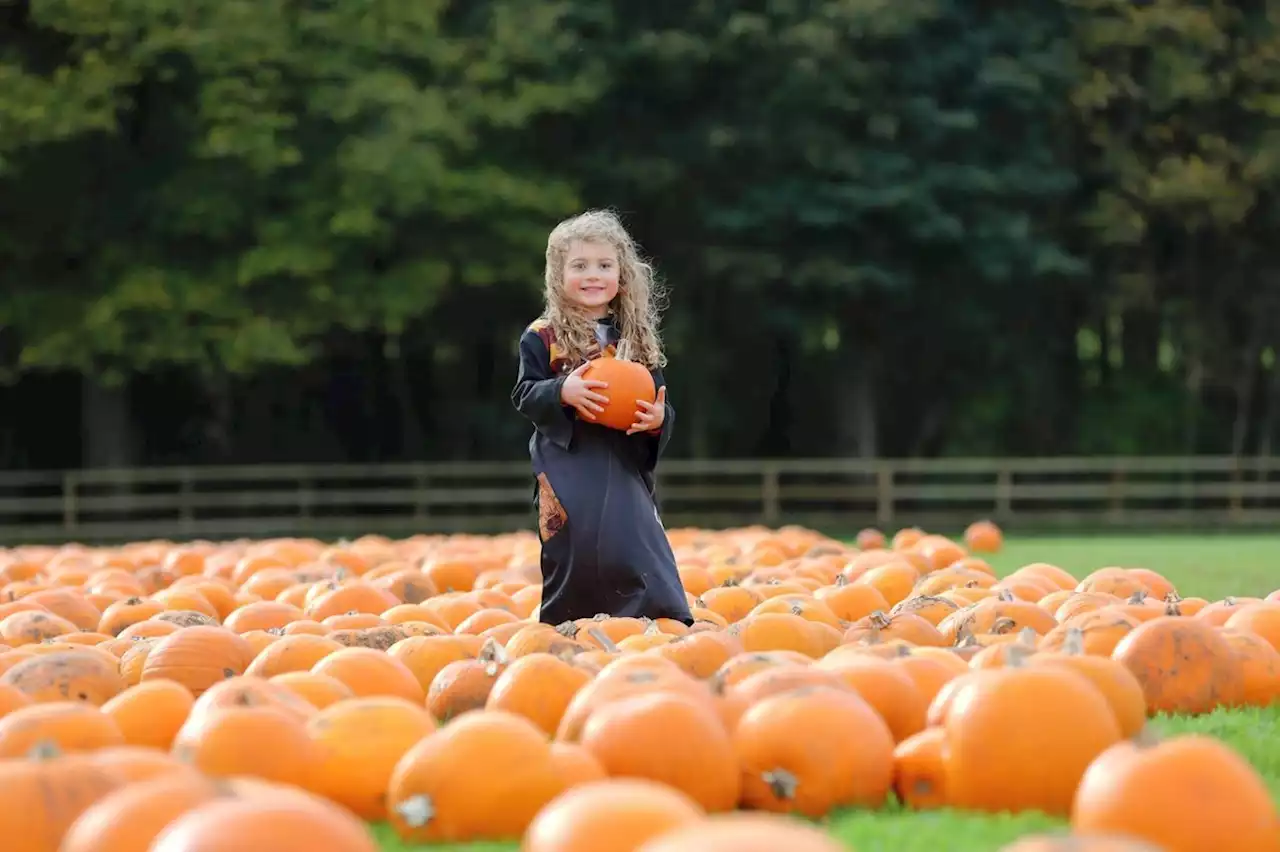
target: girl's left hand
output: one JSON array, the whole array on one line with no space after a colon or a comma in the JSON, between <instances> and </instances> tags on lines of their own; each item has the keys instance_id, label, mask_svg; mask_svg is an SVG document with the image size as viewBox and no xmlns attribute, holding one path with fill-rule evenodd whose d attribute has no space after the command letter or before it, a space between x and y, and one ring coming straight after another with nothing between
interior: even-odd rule
<instances>
[{"instance_id":1,"label":"girl's left hand","mask_svg":"<svg viewBox=\"0 0 1280 852\"><path fill-rule=\"evenodd\" d=\"M665 409L666 387L662 386L657 392L655 401L651 403L643 400L637 400L638 409L635 423L627 431L628 435L644 432L658 431L662 427L665 417Z\"/></svg>"}]
</instances>

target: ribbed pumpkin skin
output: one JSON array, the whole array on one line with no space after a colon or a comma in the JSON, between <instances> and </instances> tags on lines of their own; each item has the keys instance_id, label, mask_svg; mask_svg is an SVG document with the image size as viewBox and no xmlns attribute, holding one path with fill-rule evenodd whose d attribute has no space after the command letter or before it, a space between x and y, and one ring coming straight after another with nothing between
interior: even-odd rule
<instances>
[{"instance_id":1,"label":"ribbed pumpkin skin","mask_svg":"<svg viewBox=\"0 0 1280 852\"><path fill-rule=\"evenodd\" d=\"M590 362L583 374L583 379L592 379L608 382L608 387L597 390L610 401L603 406L604 410L596 415L596 423L615 429L626 431L635 423L638 410L636 400L655 401L656 390L652 376L641 363L609 357L601 357Z\"/></svg>"}]
</instances>

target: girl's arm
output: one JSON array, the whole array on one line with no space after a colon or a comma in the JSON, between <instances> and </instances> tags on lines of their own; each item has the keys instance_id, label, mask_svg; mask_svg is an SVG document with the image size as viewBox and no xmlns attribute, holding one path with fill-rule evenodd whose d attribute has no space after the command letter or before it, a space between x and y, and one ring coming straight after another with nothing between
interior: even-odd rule
<instances>
[{"instance_id":1,"label":"girl's arm","mask_svg":"<svg viewBox=\"0 0 1280 852\"><path fill-rule=\"evenodd\" d=\"M632 436L643 444L645 452L643 461L645 469L650 472L655 470L659 459L664 452L669 442L675 417L675 413L668 394L668 398L664 405L664 414L662 426L655 432L640 433ZM654 379L655 391L666 386L665 377L660 369L655 369L650 371Z\"/></svg>"},{"instance_id":2,"label":"girl's arm","mask_svg":"<svg viewBox=\"0 0 1280 852\"><path fill-rule=\"evenodd\" d=\"M511 394L512 404L521 414L530 420L543 435L563 449L568 449L573 435L573 411L561 402L561 389L566 377L552 374L550 367L550 354L546 344L538 333L530 329L525 331L520 340L519 372Z\"/></svg>"}]
</instances>

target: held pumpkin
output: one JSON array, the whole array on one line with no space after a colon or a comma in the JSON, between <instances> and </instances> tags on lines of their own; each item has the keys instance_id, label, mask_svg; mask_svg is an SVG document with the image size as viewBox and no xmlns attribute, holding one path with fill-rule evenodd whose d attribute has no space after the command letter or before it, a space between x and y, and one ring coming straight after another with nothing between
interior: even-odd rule
<instances>
[{"instance_id":1,"label":"held pumpkin","mask_svg":"<svg viewBox=\"0 0 1280 852\"><path fill-rule=\"evenodd\" d=\"M605 356L590 361L582 377L606 382L609 386L598 391L609 400L602 406L603 410L596 415L595 423L626 432L635 422L639 407L636 401L641 400L652 403L656 398L656 390L653 378L648 369L638 362Z\"/></svg>"}]
</instances>

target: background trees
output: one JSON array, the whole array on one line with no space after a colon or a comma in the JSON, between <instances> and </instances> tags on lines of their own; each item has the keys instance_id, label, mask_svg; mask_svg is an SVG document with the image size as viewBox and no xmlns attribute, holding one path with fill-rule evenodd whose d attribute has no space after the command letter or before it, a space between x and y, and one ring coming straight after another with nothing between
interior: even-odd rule
<instances>
[{"instance_id":1,"label":"background trees","mask_svg":"<svg viewBox=\"0 0 1280 852\"><path fill-rule=\"evenodd\" d=\"M1280 175L1280 33L1260 2L1028 0L1015 11L959 0L627 3L622 0L235 2L228 0L46 0L6 6L0 27L0 463L9 468L134 463L520 457L526 430L507 403L518 333L539 308L542 247L553 222L590 204L617 207L658 262L672 294L667 323L673 400L683 410L676 454L737 455L1269 452L1280 421L1280 254L1275 186Z\"/></svg>"}]
</instances>

